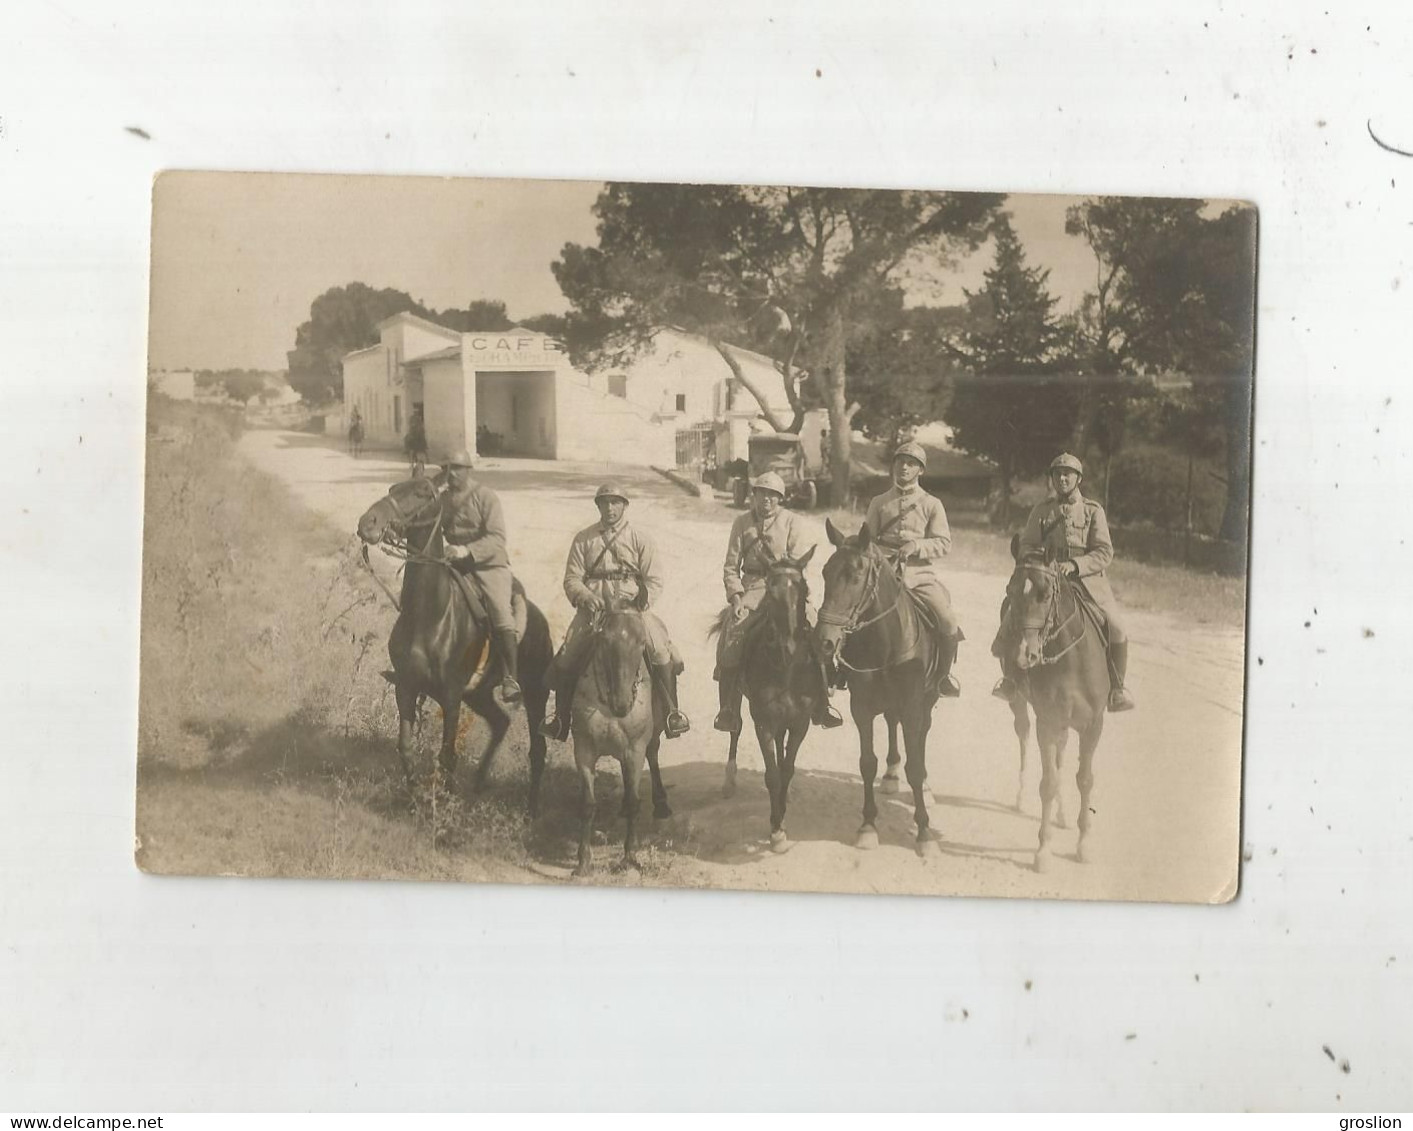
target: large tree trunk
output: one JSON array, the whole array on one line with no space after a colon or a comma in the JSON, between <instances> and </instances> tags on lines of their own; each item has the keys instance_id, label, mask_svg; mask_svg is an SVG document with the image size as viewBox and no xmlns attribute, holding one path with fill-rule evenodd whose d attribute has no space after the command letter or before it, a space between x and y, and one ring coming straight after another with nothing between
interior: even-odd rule
<instances>
[{"instance_id":1,"label":"large tree trunk","mask_svg":"<svg viewBox=\"0 0 1413 1131\"><path fill-rule=\"evenodd\" d=\"M848 404L845 359L845 333L843 312L837 304L832 304L822 313L819 340L814 350L810 372L828 412L830 432L831 503L837 507L847 506L850 501L852 418L859 408Z\"/></svg>"},{"instance_id":2,"label":"large tree trunk","mask_svg":"<svg viewBox=\"0 0 1413 1131\"><path fill-rule=\"evenodd\" d=\"M1224 391L1224 416L1227 477L1225 506L1219 534L1223 540L1245 543L1247 537L1250 484L1252 385L1249 378L1229 381Z\"/></svg>"},{"instance_id":3,"label":"large tree trunk","mask_svg":"<svg viewBox=\"0 0 1413 1131\"><path fill-rule=\"evenodd\" d=\"M791 430L770 406L767 395L755 381L748 376L724 342L713 340L712 344L729 367L734 377L756 400L764 417L778 433ZM798 431L798 424L794 430Z\"/></svg>"}]
</instances>

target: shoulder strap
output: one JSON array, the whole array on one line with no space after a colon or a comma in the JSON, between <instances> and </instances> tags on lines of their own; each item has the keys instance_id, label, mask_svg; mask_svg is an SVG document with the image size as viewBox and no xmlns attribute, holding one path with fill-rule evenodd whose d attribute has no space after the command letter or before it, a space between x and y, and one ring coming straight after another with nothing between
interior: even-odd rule
<instances>
[{"instance_id":1,"label":"shoulder strap","mask_svg":"<svg viewBox=\"0 0 1413 1131\"><path fill-rule=\"evenodd\" d=\"M621 524L617 529L610 532L604 539L604 545L595 559L586 572L590 574L596 572L606 556L610 553L620 534L625 527Z\"/></svg>"}]
</instances>

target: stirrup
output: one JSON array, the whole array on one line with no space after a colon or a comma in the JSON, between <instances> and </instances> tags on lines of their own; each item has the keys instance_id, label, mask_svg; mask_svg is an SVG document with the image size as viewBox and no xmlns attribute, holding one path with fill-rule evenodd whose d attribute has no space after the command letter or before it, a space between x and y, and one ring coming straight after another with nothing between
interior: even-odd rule
<instances>
[{"instance_id":1,"label":"stirrup","mask_svg":"<svg viewBox=\"0 0 1413 1131\"><path fill-rule=\"evenodd\" d=\"M729 708L722 708L717 714L713 723L714 729L728 733L734 733L741 729L742 723L739 713Z\"/></svg>"},{"instance_id":2,"label":"stirrup","mask_svg":"<svg viewBox=\"0 0 1413 1131\"><path fill-rule=\"evenodd\" d=\"M937 691L939 697L959 698L961 694L960 685L955 676L949 672L946 676L938 680Z\"/></svg>"},{"instance_id":3,"label":"stirrup","mask_svg":"<svg viewBox=\"0 0 1413 1131\"><path fill-rule=\"evenodd\" d=\"M501 693L503 701L510 704L519 704L523 702L523 692L517 680L507 675L501 682Z\"/></svg>"},{"instance_id":4,"label":"stirrup","mask_svg":"<svg viewBox=\"0 0 1413 1131\"><path fill-rule=\"evenodd\" d=\"M1108 711L1112 713L1124 712L1135 709L1136 704L1129 692L1124 688L1118 687L1111 690L1108 701Z\"/></svg>"},{"instance_id":5,"label":"stirrup","mask_svg":"<svg viewBox=\"0 0 1413 1131\"><path fill-rule=\"evenodd\" d=\"M1015 681L1010 676L1003 676L994 686L991 692L992 696L1007 702L1013 702L1018 691Z\"/></svg>"},{"instance_id":6,"label":"stirrup","mask_svg":"<svg viewBox=\"0 0 1413 1131\"><path fill-rule=\"evenodd\" d=\"M676 738L690 730L690 721L684 712L679 709L673 709L667 715L664 724L664 734L669 739Z\"/></svg>"},{"instance_id":7,"label":"stirrup","mask_svg":"<svg viewBox=\"0 0 1413 1131\"><path fill-rule=\"evenodd\" d=\"M558 713L543 721L540 727L540 733L543 737L560 741L568 740L569 727L560 721Z\"/></svg>"}]
</instances>

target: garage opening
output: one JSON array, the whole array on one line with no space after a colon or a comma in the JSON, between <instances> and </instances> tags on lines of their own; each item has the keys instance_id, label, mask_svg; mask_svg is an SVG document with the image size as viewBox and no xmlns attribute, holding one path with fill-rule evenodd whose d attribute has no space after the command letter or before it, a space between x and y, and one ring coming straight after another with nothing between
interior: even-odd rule
<instances>
[{"instance_id":1,"label":"garage opening","mask_svg":"<svg viewBox=\"0 0 1413 1131\"><path fill-rule=\"evenodd\" d=\"M557 431L554 371L478 372L475 376L475 390L477 433L476 444L478 453L486 455L506 455L554 460L557 453Z\"/></svg>"}]
</instances>

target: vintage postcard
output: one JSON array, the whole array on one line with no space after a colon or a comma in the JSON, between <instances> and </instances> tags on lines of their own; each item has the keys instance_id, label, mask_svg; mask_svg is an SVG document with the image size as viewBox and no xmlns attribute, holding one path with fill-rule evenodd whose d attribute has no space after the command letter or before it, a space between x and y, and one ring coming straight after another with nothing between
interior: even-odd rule
<instances>
[{"instance_id":1,"label":"vintage postcard","mask_svg":"<svg viewBox=\"0 0 1413 1131\"><path fill-rule=\"evenodd\" d=\"M170 172L154 185L137 824L139 865L150 873L654 885L737 889L1221 902L1238 891L1257 210L1238 201L784 187Z\"/></svg>"}]
</instances>

